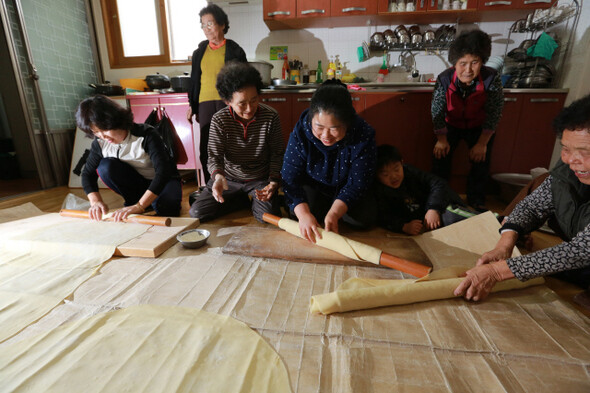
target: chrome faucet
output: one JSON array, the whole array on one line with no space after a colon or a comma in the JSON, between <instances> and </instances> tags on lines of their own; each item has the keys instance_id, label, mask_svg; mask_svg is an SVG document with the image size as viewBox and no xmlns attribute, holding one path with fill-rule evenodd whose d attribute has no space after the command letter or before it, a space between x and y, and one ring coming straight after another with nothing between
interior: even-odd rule
<instances>
[{"instance_id":1,"label":"chrome faucet","mask_svg":"<svg viewBox=\"0 0 590 393\"><path fill-rule=\"evenodd\" d=\"M399 53L398 62L394 67L404 67L405 71L411 73L412 78L417 78L420 74L416 67L416 62L414 54L409 50L406 49Z\"/></svg>"}]
</instances>

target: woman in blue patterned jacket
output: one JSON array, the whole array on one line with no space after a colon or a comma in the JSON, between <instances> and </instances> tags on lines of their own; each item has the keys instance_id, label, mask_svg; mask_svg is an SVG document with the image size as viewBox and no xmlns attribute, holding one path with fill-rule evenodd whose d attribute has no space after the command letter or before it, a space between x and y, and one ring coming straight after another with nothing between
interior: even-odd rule
<instances>
[{"instance_id":1,"label":"woman in blue patterned jacket","mask_svg":"<svg viewBox=\"0 0 590 393\"><path fill-rule=\"evenodd\" d=\"M376 163L375 130L357 115L353 107L351 97L345 85L335 79L324 83L313 95L309 109L304 111L290 136L283 163L282 171L283 187L291 215L298 217L301 234L312 243L319 236L318 223L323 221L326 231L338 232L338 223L340 219L351 225L359 227L368 227L373 225L376 213L376 205L364 197L373 181Z\"/></svg>"},{"instance_id":2,"label":"woman in blue patterned jacket","mask_svg":"<svg viewBox=\"0 0 590 393\"><path fill-rule=\"evenodd\" d=\"M562 148L560 160L543 183L529 195L519 203L505 221L501 229L501 238L494 249L484 254L477 262L476 267L468 271L466 279L456 288L455 295L464 295L467 299L480 300L485 298L496 282L515 277L522 281L541 276L558 273L556 277L570 281L585 289L590 285L590 94L566 107L554 120L554 128L561 141ZM519 236L539 228L547 219L557 225L557 231L562 237L564 242L555 246L522 256L511 258L513 248Z\"/></svg>"}]
</instances>

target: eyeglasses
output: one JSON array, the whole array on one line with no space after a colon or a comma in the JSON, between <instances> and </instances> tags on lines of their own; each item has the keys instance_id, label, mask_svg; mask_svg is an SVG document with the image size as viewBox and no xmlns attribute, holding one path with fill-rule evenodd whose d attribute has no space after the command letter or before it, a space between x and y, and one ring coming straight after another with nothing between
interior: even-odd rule
<instances>
[{"instance_id":1,"label":"eyeglasses","mask_svg":"<svg viewBox=\"0 0 590 393\"><path fill-rule=\"evenodd\" d=\"M208 21L206 24L202 23L201 24L201 29L205 29L205 28L209 29L216 24L214 21Z\"/></svg>"}]
</instances>

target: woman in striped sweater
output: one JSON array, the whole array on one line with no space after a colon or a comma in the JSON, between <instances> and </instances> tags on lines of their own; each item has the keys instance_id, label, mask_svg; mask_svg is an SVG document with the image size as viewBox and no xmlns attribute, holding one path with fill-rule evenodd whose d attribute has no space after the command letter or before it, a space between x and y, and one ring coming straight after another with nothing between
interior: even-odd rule
<instances>
[{"instance_id":1,"label":"woman in striped sweater","mask_svg":"<svg viewBox=\"0 0 590 393\"><path fill-rule=\"evenodd\" d=\"M276 194L279 185L281 168L284 151L279 115L274 109L258 102L262 83L260 75L256 69L244 63L230 63L222 68L217 78L216 87L220 96L228 106L215 113L211 122L208 149L208 169L211 174L211 178L190 209L190 216L206 221L241 208L249 195L252 200L251 206L254 217L261 222L263 213L280 214L280 207Z\"/></svg>"}]
</instances>

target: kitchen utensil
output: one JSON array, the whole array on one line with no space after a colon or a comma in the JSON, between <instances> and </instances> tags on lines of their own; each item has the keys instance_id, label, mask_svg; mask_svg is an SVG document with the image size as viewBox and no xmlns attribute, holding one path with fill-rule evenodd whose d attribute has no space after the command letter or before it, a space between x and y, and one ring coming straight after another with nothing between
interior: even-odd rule
<instances>
[{"instance_id":1,"label":"kitchen utensil","mask_svg":"<svg viewBox=\"0 0 590 393\"><path fill-rule=\"evenodd\" d=\"M366 42L367 41L363 41L362 45L363 49L363 51L365 59L369 59L371 56L371 52L369 46Z\"/></svg>"},{"instance_id":2,"label":"kitchen utensil","mask_svg":"<svg viewBox=\"0 0 590 393\"><path fill-rule=\"evenodd\" d=\"M530 39L525 39L527 40L523 40L519 46L519 48L526 50L532 46L536 43L536 40Z\"/></svg>"},{"instance_id":3,"label":"kitchen utensil","mask_svg":"<svg viewBox=\"0 0 590 393\"><path fill-rule=\"evenodd\" d=\"M390 29L388 29L383 32L385 38L386 44L388 48L392 48L398 43L398 39L394 32Z\"/></svg>"},{"instance_id":4,"label":"kitchen utensil","mask_svg":"<svg viewBox=\"0 0 590 393\"><path fill-rule=\"evenodd\" d=\"M423 277L431 271L431 268L418 263L394 256L381 251L378 263L380 265L392 268L412 275L416 277ZM263 220L268 223L278 226L280 222L282 224L285 222L291 223L292 222L288 219L281 218L264 212L263 216ZM321 239L317 239L317 243L322 247L325 247L331 249L329 244ZM355 243L353 240L344 238L348 245L351 245ZM333 249L333 251L340 252L343 250ZM334 237L341 237L341 235L337 235ZM327 235L328 231L323 233ZM283 225L280 227L284 229ZM289 233L293 233L290 230ZM375 264L378 261L374 261Z\"/></svg>"},{"instance_id":5,"label":"kitchen utensil","mask_svg":"<svg viewBox=\"0 0 590 393\"><path fill-rule=\"evenodd\" d=\"M413 33L411 36L411 43L414 45L420 45L418 44L422 43L423 37L418 31L417 33Z\"/></svg>"},{"instance_id":6,"label":"kitchen utensil","mask_svg":"<svg viewBox=\"0 0 590 393\"><path fill-rule=\"evenodd\" d=\"M272 80L272 85L275 86L291 86L296 85L296 82L292 80L280 79L275 78L273 79Z\"/></svg>"},{"instance_id":7,"label":"kitchen utensil","mask_svg":"<svg viewBox=\"0 0 590 393\"><path fill-rule=\"evenodd\" d=\"M95 89L96 93L99 94L108 95L106 96L124 95L125 91L122 86L116 85L111 84L109 81L105 81L105 83L103 84L90 84L88 85L94 89Z\"/></svg>"},{"instance_id":8,"label":"kitchen utensil","mask_svg":"<svg viewBox=\"0 0 590 393\"><path fill-rule=\"evenodd\" d=\"M423 40L423 41L427 43L431 43L434 42L435 38L435 32L432 30L428 30L424 33Z\"/></svg>"},{"instance_id":9,"label":"kitchen utensil","mask_svg":"<svg viewBox=\"0 0 590 393\"><path fill-rule=\"evenodd\" d=\"M149 225L166 226L170 226L171 222L171 218L167 217L151 216L133 215L126 218L123 222L128 222L139 223ZM87 210L78 210L60 209L60 215L64 217L68 217L90 219L89 214ZM107 218L103 221L113 221L113 218Z\"/></svg>"},{"instance_id":10,"label":"kitchen utensil","mask_svg":"<svg viewBox=\"0 0 590 393\"><path fill-rule=\"evenodd\" d=\"M417 33L419 34L420 32L420 27L417 25L412 25L408 30L408 34L411 36Z\"/></svg>"},{"instance_id":11,"label":"kitchen utensil","mask_svg":"<svg viewBox=\"0 0 590 393\"><path fill-rule=\"evenodd\" d=\"M166 75L158 73L155 74L147 75L145 80L149 88L153 90L154 89L165 89L170 87L170 78Z\"/></svg>"},{"instance_id":12,"label":"kitchen utensil","mask_svg":"<svg viewBox=\"0 0 590 393\"><path fill-rule=\"evenodd\" d=\"M375 32L371 37L370 39L370 43L372 48L380 49L384 48L385 44L385 38L382 32Z\"/></svg>"},{"instance_id":13,"label":"kitchen utensil","mask_svg":"<svg viewBox=\"0 0 590 393\"><path fill-rule=\"evenodd\" d=\"M171 86L175 93L176 92L188 92L190 87L190 77L188 72L184 72L182 75L174 76L170 78L170 82Z\"/></svg>"},{"instance_id":14,"label":"kitchen utensil","mask_svg":"<svg viewBox=\"0 0 590 393\"><path fill-rule=\"evenodd\" d=\"M203 229L192 229L183 232L177 235L177 239L184 247L193 249L198 248L204 245L207 241L210 236L210 231Z\"/></svg>"},{"instance_id":15,"label":"kitchen utensil","mask_svg":"<svg viewBox=\"0 0 590 393\"><path fill-rule=\"evenodd\" d=\"M398 25L394 31L394 32L398 37L399 38L401 34L409 35L408 34L408 32L405 26L403 25Z\"/></svg>"},{"instance_id":16,"label":"kitchen utensil","mask_svg":"<svg viewBox=\"0 0 590 393\"><path fill-rule=\"evenodd\" d=\"M383 59L383 61L378 73L383 75L387 75L389 72L387 65L387 56L384 52Z\"/></svg>"},{"instance_id":17,"label":"kitchen utensil","mask_svg":"<svg viewBox=\"0 0 590 393\"><path fill-rule=\"evenodd\" d=\"M261 76L262 82L264 86L271 86L271 71L274 67L271 63L261 60L255 60L249 62L250 65L256 69L257 69Z\"/></svg>"}]
</instances>

